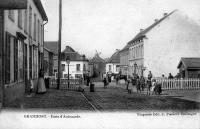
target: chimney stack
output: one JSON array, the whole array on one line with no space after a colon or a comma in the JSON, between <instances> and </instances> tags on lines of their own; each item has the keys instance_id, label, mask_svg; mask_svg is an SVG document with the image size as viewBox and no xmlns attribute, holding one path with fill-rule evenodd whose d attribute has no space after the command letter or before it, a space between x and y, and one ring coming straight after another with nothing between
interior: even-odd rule
<instances>
[{"instance_id":1,"label":"chimney stack","mask_svg":"<svg viewBox=\"0 0 200 129\"><path fill-rule=\"evenodd\" d=\"M158 19L153 20L156 22L158 22Z\"/></svg>"},{"instance_id":2,"label":"chimney stack","mask_svg":"<svg viewBox=\"0 0 200 129\"><path fill-rule=\"evenodd\" d=\"M141 32L145 29L140 29L140 33Z\"/></svg>"},{"instance_id":3,"label":"chimney stack","mask_svg":"<svg viewBox=\"0 0 200 129\"><path fill-rule=\"evenodd\" d=\"M168 14L169 13L164 13L163 16L167 16Z\"/></svg>"}]
</instances>

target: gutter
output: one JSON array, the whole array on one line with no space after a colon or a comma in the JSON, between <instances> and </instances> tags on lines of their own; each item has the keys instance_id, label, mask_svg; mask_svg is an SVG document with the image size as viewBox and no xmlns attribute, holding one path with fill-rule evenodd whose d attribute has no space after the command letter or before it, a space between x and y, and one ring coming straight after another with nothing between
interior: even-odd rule
<instances>
[{"instance_id":1,"label":"gutter","mask_svg":"<svg viewBox=\"0 0 200 129\"><path fill-rule=\"evenodd\" d=\"M43 25L43 58L44 60L44 27L48 22L48 18L47 20ZM44 61L43 59L42 61L42 70L44 66L43 65L44 65Z\"/></svg>"}]
</instances>

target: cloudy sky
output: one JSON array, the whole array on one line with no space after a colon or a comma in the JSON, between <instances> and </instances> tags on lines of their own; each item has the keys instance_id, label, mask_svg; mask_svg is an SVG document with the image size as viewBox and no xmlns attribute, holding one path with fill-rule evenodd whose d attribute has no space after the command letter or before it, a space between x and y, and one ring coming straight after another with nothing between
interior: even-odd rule
<instances>
[{"instance_id":1,"label":"cloudy sky","mask_svg":"<svg viewBox=\"0 0 200 129\"><path fill-rule=\"evenodd\" d=\"M69 45L81 54L85 54L87 57L91 57L95 54L95 50L102 53L101 55L103 58L110 57L114 53L116 49L121 49L125 46L127 42L134 38L134 36L138 33L140 29L144 29L153 23L154 19L158 19L162 17L164 12L169 13L176 9L180 10L181 12L185 14L197 23L200 24L200 0L63 0L63 12L62 45L62 51L66 45ZM48 24L45 27L45 41L58 41L58 12L59 0L41 0L47 13L49 20Z\"/></svg>"}]
</instances>

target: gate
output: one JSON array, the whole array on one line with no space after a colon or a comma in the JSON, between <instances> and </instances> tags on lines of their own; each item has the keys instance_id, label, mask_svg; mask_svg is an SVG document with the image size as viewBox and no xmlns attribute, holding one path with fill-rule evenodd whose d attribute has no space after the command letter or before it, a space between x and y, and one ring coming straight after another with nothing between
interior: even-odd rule
<instances>
[{"instance_id":1,"label":"gate","mask_svg":"<svg viewBox=\"0 0 200 129\"><path fill-rule=\"evenodd\" d=\"M162 89L165 90L191 90L200 89L200 79L156 79L156 82L158 82L162 84Z\"/></svg>"},{"instance_id":2,"label":"gate","mask_svg":"<svg viewBox=\"0 0 200 129\"><path fill-rule=\"evenodd\" d=\"M60 79L60 88L59 89L63 90L78 91L82 90L81 86L83 85L83 80L81 79L69 79L69 87L68 84L68 79ZM49 88L56 89L57 87L57 79L50 79L49 82L50 80L49 87Z\"/></svg>"}]
</instances>

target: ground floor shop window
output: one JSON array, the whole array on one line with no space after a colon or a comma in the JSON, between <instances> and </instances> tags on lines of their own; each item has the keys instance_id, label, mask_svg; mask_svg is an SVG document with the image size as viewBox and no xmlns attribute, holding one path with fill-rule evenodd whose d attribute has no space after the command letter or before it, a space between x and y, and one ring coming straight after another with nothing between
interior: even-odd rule
<instances>
[{"instance_id":1,"label":"ground floor shop window","mask_svg":"<svg viewBox=\"0 0 200 129\"><path fill-rule=\"evenodd\" d=\"M6 45L5 63L5 78L6 76L5 83L7 84L20 81L23 81L24 75L24 70L23 65L24 61L23 48L23 41L18 39L14 36L8 33L6 33L6 42L5 47Z\"/></svg>"}]
</instances>

